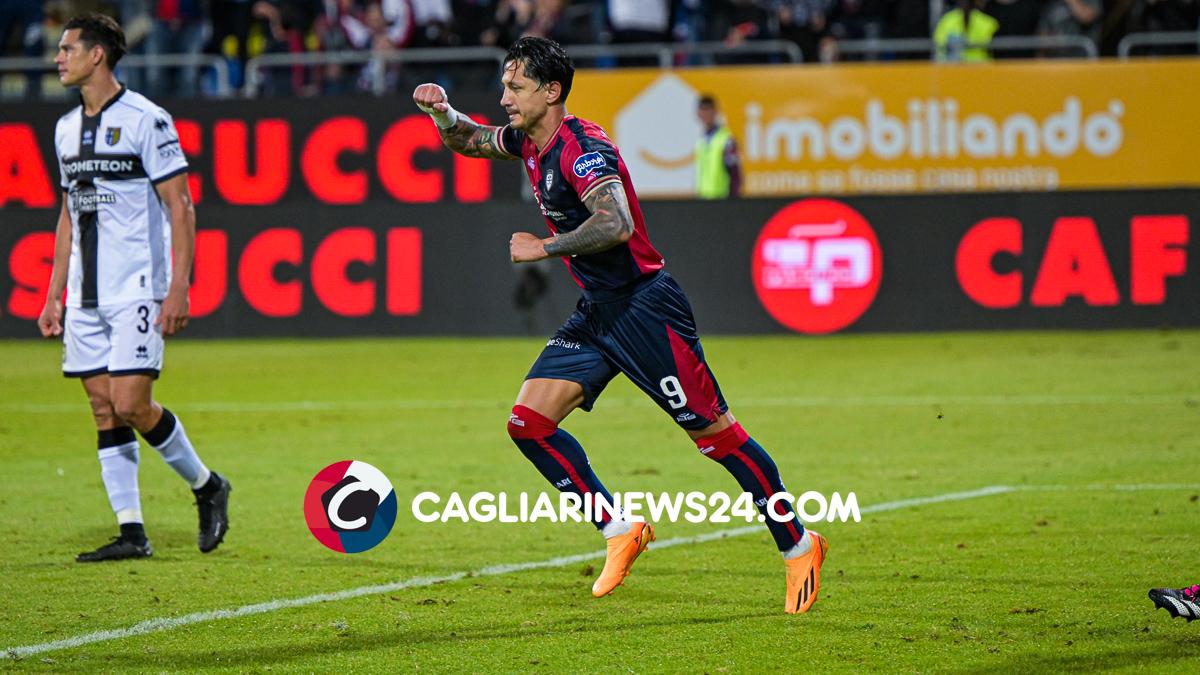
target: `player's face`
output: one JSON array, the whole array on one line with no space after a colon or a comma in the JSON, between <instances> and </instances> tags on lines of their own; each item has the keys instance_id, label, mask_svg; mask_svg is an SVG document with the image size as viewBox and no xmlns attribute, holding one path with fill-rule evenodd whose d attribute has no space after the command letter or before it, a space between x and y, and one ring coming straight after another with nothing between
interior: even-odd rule
<instances>
[{"instance_id":1,"label":"player's face","mask_svg":"<svg viewBox=\"0 0 1200 675\"><path fill-rule=\"evenodd\" d=\"M90 77L96 66L93 52L97 52L102 59L103 51L98 45L89 50L86 44L80 40L80 29L72 29L65 32L60 40L59 47L55 60L60 81L65 86L76 86L85 82Z\"/></svg>"},{"instance_id":2,"label":"player's face","mask_svg":"<svg viewBox=\"0 0 1200 675\"><path fill-rule=\"evenodd\" d=\"M500 103L508 115L510 127L524 131L533 130L545 115L548 109L546 86L540 86L536 81L526 77L524 73L524 64L518 61L509 62L502 77L503 93Z\"/></svg>"}]
</instances>

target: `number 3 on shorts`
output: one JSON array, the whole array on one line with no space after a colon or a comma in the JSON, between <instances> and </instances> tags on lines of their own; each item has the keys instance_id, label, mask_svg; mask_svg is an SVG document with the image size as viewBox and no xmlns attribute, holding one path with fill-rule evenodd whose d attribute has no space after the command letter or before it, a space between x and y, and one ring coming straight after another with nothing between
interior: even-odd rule
<instances>
[{"instance_id":1,"label":"number 3 on shorts","mask_svg":"<svg viewBox=\"0 0 1200 675\"><path fill-rule=\"evenodd\" d=\"M660 388L666 397L668 402L672 409L679 409L685 407L687 402L687 398L681 387L679 380L674 376L665 376L660 382Z\"/></svg>"}]
</instances>

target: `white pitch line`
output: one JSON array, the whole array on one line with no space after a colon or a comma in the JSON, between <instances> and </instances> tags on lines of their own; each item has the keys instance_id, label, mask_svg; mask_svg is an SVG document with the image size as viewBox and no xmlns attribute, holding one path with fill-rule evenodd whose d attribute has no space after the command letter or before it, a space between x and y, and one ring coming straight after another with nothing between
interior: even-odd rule
<instances>
[{"instance_id":1,"label":"white pitch line","mask_svg":"<svg viewBox=\"0 0 1200 675\"><path fill-rule=\"evenodd\" d=\"M466 578L496 576L537 569L556 568L605 557L605 552L600 550L539 561L494 565L468 572L458 572L441 576L417 577L387 584L366 586L290 599L281 599L234 608L200 612L177 617L165 617L146 620L125 628L98 631L51 642L8 648L0 652L0 659L18 659L45 652L74 648L93 643L122 639L194 624L266 613L291 608L381 594L459 581ZM1182 490L1200 489L1200 484L1152 484L1107 486L1094 484L1079 488L1057 485L1010 486L1005 485L989 486L973 490L886 502L862 507L860 513L886 512L924 505L966 500L1021 491L1074 489L1135 491L1144 490ZM650 547L656 549L696 544L761 532L763 524L728 529L687 537L677 537L656 542Z\"/></svg>"},{"instance_id":2,"label":"white pitch line","mask_svg":"<svg viewBox=\"0 0 1200 675\"><path fill-rule=\"evenodd\" d=\"M1177 394L1071 395L954 395L941 396L921 395L908 396L898 395L835 397L749 397L736 399L737 407L809 407L813 408L842 407L918 407L948 405L977 406L1150 405L1173 404L1200 405L1200 393L1182 392ZM439 400L435 399L325 400L264 401L233 402L229 401L208 401L180 402L173 405L176 410L189 412L237 413L280 412L405 410L506 409L512 401L506 399L475 399ZM86 409L82 401L75 403L0 403L0 411L30 414L71 413ZM646 405L646 399L639 397L613 397L602 399L600 404L606 407L632 407Z\"/></svg>"}]
</instances>

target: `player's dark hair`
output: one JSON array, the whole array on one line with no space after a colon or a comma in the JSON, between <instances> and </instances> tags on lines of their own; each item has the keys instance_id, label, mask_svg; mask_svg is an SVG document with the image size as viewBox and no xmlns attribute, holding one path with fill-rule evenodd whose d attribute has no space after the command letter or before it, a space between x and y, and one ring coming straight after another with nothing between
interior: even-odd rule
<instances>
[{"instance_id":1,"label":"player's dark hair","mask_svg":"<svg viewBox=\"0 0 1200 675\"><path fill-rule=\"evenodd\" d=\"M698 103L698 107L705 107L716 108L717 106L715 97L709 94L705 94L699 97Z\"/></svg>"},{"instance_id":2,"label":"player's dark hair","mask_svg":"<svg viewBox=\"0 0 1200 675\"><path fill-rule=\"evenodd\" d=\"M107 66L110 70L114 69L118 61L127 53L126 40L122 29L114 19L104 14L92 13L88 13L72 17L65 25L63 30L80 29L80 40L90 49L98 44L104 48Z\"/></svg>"},{"instance_id":3,"label":"player's dark hair","mask_svg":"<svg viewBox=\"0 0 1200 675\"><path fill-rule=\"evenodd\" d=\"M562 91L559 102L564 104L572 87L574 71L572 60L562 47L555 41L539 37L527 36L518 39L510 46L503 65L506 70L513 61L523 63L525 76L544 86L552 82L560 83Z\"/></svg>"}]
</instances>

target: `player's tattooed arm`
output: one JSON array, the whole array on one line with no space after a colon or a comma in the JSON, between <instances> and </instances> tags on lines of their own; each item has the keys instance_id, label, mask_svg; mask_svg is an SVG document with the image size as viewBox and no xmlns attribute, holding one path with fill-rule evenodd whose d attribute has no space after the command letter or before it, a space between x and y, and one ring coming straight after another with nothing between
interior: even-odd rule
<instances>
[{"instance_id":1,"label":"player's tattooed arm","mask_svg":"<svg viewBox=\"0 0 1200 675\"><path fill-rule=\"evenodd\" d=\"M480 125L463 114L458 114L456 123L448 128L439 130L443 142L450 149L467 157L507 160L518 158L504 151L500 146L499 135L502 127Z\"/></svg>"},{"instance_id":2,"label":"player's tattooed arm","mask_svg":"<svg viewBox=\"0 0 1200 675\"><path fill-rule=\"evenodd\" d=\"M619 180L612 180L590 192L584 203L593 215L573 231L557 235L545 243L544 248L547 254L553 256L565 256L598 253L628 241L633 236L634 224L623 185Z\"/></svg>"}]
</instances>

